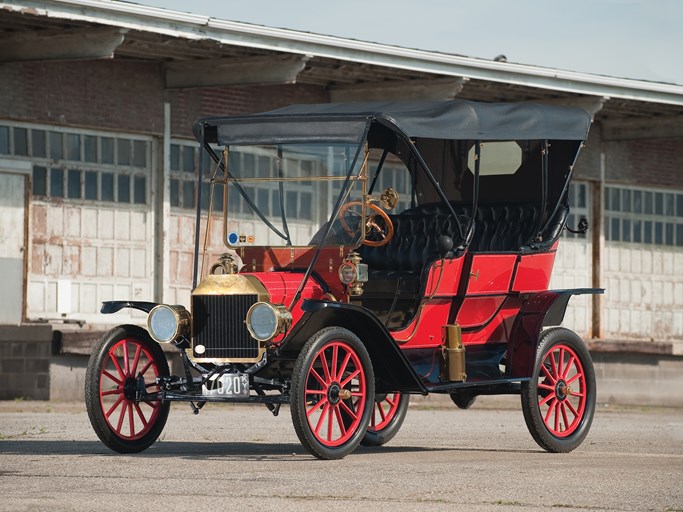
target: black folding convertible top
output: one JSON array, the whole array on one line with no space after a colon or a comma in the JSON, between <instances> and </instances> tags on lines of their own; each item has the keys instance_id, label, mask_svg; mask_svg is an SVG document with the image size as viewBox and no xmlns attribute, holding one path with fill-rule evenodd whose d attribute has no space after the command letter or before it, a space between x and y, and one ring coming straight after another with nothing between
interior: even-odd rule
<instances>
[{"instance_id":1,"label":"black folding convertible top","mask_svg":"<svg viewBox=\"0 0 683 512\"><path fill-rule=\"evenodd\" d=\"M272 111L249 116L211 117L199 119L192 128L195 136L201 143L203 127L205 142L216 143L220 145L311 142L319 141L338 142L359 142L369 121L375 120L403 132L409 137L454 140L562 140L585 141L591 122L589 114L580 108L527 103L481 103L464 100L447 101L379 102L313 104L295 105Z\"/></svg>"}]
</instances>

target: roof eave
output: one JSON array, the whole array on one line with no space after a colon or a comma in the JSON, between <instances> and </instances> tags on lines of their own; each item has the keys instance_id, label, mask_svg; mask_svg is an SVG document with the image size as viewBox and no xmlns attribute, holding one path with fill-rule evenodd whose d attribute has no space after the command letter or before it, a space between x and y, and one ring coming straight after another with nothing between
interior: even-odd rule
<instances>
[{"instance_id":1,"label":"roof eave","mask_svg":"<svg viewBox=\"0 0 683 512\"><path fill-rule=\"evenodd\" d=\"M446 76L452 76L532 87L569 93L677 105L683 105L683 86L678 85L620 78L467 57L387 45L297 31L262 26L122 2L95 0L14 0L10 3L0 2L0 9L58 18L104 24L192 40L210 39L224 44L348 61Z\"/></svg>"}]
</instances>

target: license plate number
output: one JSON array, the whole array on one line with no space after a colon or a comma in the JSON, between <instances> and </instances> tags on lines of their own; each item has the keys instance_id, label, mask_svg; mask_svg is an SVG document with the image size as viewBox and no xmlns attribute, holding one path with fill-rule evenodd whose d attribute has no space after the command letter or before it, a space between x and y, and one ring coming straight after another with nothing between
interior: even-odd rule
<instances>
[{"instance_id":1,"label":"license plate number","mask_svg":"<svg viewBox=\"0 0 683 512\"><path fill-rule=\"evenodd\" d=\"M249 396L249 378L247 374L235 373L224 374L211 377L203 386L203 394L210 396L233 397L240 397Z\"/></svg>"}]
</instances>

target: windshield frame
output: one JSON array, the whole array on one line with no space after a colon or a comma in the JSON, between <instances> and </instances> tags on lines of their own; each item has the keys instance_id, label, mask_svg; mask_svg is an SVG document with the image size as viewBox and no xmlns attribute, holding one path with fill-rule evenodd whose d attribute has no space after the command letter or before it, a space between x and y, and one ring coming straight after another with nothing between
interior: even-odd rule
<instances>
[{"instance_id":1,"label":"windshield frame","mask_svg":"<svg viewBox=\"0 0 683 512\"><path fill-rule=\"evenodd\" d=\"M368 162L369 152L367 138L372 119L367 119L360 137L356 136L353 140L312 141L316 144L336 144L345 143L353 150L348 153L353 155L344 176L320 176L307 178L283 177L267 178L259 177L247 178L230 176L229 156L230 146L224 146L220 154L216 154L209 141L202 137L198 177L198 191L205 179L203 160L207 154L213 161L215 165L208 180L210 189L208 210L206 214L206 227L200 268L199 261L199 237L202 214L201 193L197 198L197 217L196 226L193 289L197 286L198 277L203 275L206 264L213 213L213 191L216 184L223 184L223 229L222 240L226 249L237 252L245 247L230 244L228 239L229 199L228 183L232 183L240 195L247 203L256 216L284 240L288 240L286 217L281 211L285 233L281 233L265 216L242 188L240 183L249 182L325 181L343 181L342 187L337 195L335 205L328 220L323 226L325 231L317 244L301 245L292 245L290 238L287 247L292 249L301 248L315 249L315 253L302 282L302 290L316 261L321 248L329 244L325 243L334 221L351 190L353 182L360 182L361 191L361 213L360 226L364 225L367 210L366 206L368 175ZM335 246L360 247L365 239L365 229L360 229L357 237L352 244L335 244ZM363 157L360 167L357 165L361 153ZM249 144L234 144L233 147L245 146ZM283 143L269 143L275 146ZM259 142L266 144L266 139ZM357 120L352 124L357 126ZM250 247L259 247L257 244Z\"/></svg>"},{"instance_id":2,"label":"windshield frame","mask_svg":"<svg viewBox=\"0 0 683 512\"><path fill-rule=\"evenodd\" d=\"M220 165L218 165L210 182L212 187L217 184L223 186L223 243L227 249L238 250L243 247L241 242L231 242L230 237L231 233L228 221L240 221L230 209L230 186L234 189L247 204L251 212L267 226L271 231L285 242L285 246L293 248L308 247L318 245L315 243L301 244L301 240L293 242L289 232L288 225L292 220L284 210L285 206L283 187L283 183L302 183L343 182L342 186L338 193L343 196L343 202L347 201L354 183L359 183L359 189L355 193L363 199L362 218L365 219L365 212L364 201L367 194L368 168L368 158L369 154L367 143L362 142L357 146L347 145L346 159L352 167L343 169L343 174L335 175L329 174L297 177L284 175L281 166L283 159L283 144L273 145L277 150L278 176L271 177L253 176L237 176L231 171L229 156L233 148L242 146L224 147ZM278 184L280 193L279 208L269 214L264 213L245 189L244 184L265 183ZM360 246L364 240L364 235L359 236L347 244L330 244ZM365 152L361 165L357 166L357 158L353 158L361 148ZM281 220L282 226L277 228L274 224L276 216ZM223 174L222 178L214 177L220 169ZM272 244L256 244L253 246L276 246ZM323 216L324 220L332 221Z\"/></svg>"}]
</instances>

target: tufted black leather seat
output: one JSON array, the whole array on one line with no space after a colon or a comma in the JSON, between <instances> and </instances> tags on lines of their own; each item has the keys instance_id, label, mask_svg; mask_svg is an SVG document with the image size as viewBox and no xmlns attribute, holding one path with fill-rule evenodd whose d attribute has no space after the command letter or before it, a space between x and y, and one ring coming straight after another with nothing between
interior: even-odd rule
<instances>
[{"instance_id":1,"label":"tufted black leather seat","mask_svg":"<svg viewBox=\"0 0 683 512\"><path fill-rule=\"evenodd\" d=\"M438 238L442 235L450 236L454 241L454 247L462 246L463 242L452 214L443 203L433 203L409 209L398 215L390 216L394 226L394 236L387 245L380 247L362 246L359 251L364 261L369 266L370 278L360 299L361 304L374 312L390 329L403 327L408 324L416 312L421 298L421 288L424 284L427 266L438 257ZM565 224L568 211L567 206L561 206L541 236L536 237L539 226L540 206L521 203L517 204L485 204L478 207L474 235L468 248L469 252L532 252L547 250L559 236ZM453 208L465 229L471 215L471 207L455 204Z\"/></svg>"},{"instance_id":2,"label":"tufted black leather seat","mask_svg":"<svg viewBox=\"0 0 683 512\"><path fill-rule=\"evenodd\" d=\"M439 236L446 235L452 237L456 247L462 244L456 223L447 207L442 203L432 203L407 210L400 214L390 217L394 225L394 235L389 244L381 247L362 247L360 252L364 262L368 264L371 271L387 271L410 272L419 274L426 265L438 257L438 249L437 244ZM536 204L526 203L515 204L483 204L478 207L474 235L469 246L469 252L506 252L531 251L535 249L543 249L556 240L565 224L568 211L566 206L561 207L541 237L541 241L534 240L539 226L540 207ZM471 206L455 204L453 209L465 225L471 214Z\"/></svg>"},{"instance_id":3,"label":"tufted black leather seat","mask_svg":"<svg viewBox=\"0 0 683 512\"><path fill-rule=\"evenodd\" d=\"M419 272L429 260L434 258L437 254L437 240L440 235L454 236L457 229L451 215L429 215L403 214L390 217L394 226L394 235L389 244L381 247L374 247L362 246L361 252L364 262L368 263L372 270L403 271L410 271Z\"/></svg>"}]
</instances>

